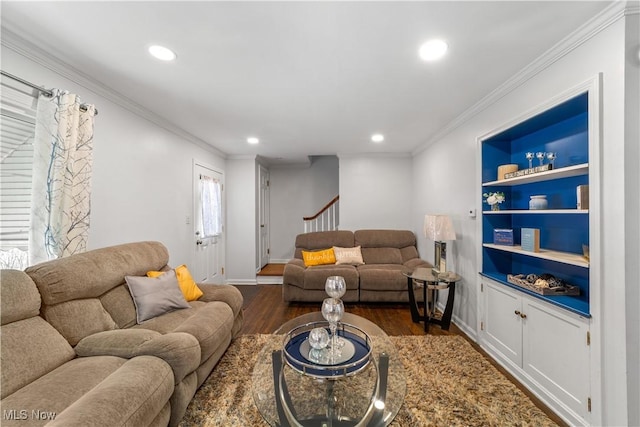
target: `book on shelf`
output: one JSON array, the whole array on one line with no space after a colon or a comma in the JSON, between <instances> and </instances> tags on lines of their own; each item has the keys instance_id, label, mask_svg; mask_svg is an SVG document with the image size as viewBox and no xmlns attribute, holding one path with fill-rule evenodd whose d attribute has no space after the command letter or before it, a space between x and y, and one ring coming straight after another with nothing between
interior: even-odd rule
<instances>
[{"instance_id":1,"label":"book on shelf","mask_svg":"<svg viewBox=\"0 0 640 427\"><path fill-rule=\"evenodd\" d=\"M577 199L577 210L584 210L589 209L589 185L580 185L576 187Z\"/></svg>"},{"instance_id":2,"label":"book on shelf","mask_svg":"<svg viewBox=\"0 0 640 427\"><path fill-rule=\"evenodd\" d=\"M521 244L522 250L533 252L540 252L540 230L536 228L521 228Z\"/></svg>"},{"instance_id":3,"label":"book on shelf","mask_svg":"<svg viewBox=\"0 0 640 427\"><path fill-rule=\"evenodd\" d=\"M497 245L506 245L513 246L514 244L513 233L513 229L494 229L493 236L493 243Z\"/></svg>"},{"instance_id":4,"label":"book on shelf","mask_svg":"<svg viewBox=\"0 0 640 427\"><path fill-rule=\"evenodd\" d=\"M534 167L520 170L513 172L505 173L503 178L507 179L524 176L541 172L548 171L552 170L553 166L549 163L544 165Z\"/></svg>"}]
</instances>

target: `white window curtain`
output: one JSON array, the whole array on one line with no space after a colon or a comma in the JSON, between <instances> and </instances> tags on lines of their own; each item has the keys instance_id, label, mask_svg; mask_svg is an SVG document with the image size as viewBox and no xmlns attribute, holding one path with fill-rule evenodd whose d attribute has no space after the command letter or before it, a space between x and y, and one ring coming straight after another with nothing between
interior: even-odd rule
<instances>
[{"instance_id":1,"label":"white window curtain","mask_svg":"<svg viewBox=\"0 0 640 427\"><path fill-rule=\"evenodd\" d=\"M34 146L33 185L31 209L31 232L29 240L30 264L62 257L85 251L89 229L93 136L95 109L93 105L83 104L77 95L64 91L53 89L53 97L40 96L38 102Z\"/></svg>"},{"instance_id":2,"label":"white window curtain","mask_svg":"<svg viewBox=\"0 0 640 427\"><path fill-rule=\"evenodd\" d=\"M201 190L202 222L203 238L219 236L222 232L222 204L221 199L222 187L220 181L216 179L202 175L200 176Z\"/></svg>"}]
</instances>

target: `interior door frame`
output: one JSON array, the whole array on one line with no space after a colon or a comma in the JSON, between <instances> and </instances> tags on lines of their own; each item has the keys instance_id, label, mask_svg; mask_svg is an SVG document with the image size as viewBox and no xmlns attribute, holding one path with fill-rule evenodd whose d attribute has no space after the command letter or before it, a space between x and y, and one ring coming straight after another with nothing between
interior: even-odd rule
<instances>
[{"instance_id":1,"label":"interior door frame","mask_svg":"<svg viewBox=\"0 0 640 427\"><path fill-rule=\"evenodd\" d=\"M198 200L199 192L198 188L199 182L196 178L196 167L201 167L212 171L221 175L222 192L221 196L222 210L222 235L217 243L219 246L219 262L221 270L221 281L226 284L226 273L225 269L226 255L226 195L224 188L226 179L224 170L220 168L194 158L192 162L192 211L189 220L191 223L189 240L191 247L192 263L194 266L197 261L196 246L195 241L196 237L195 233L197 230L196 211L198 208Z\"/></svg>"},{"instance_id":2,"label":"interior door frame","mask_svg":"<svg viewBox=\"0 0 640 427\"><path fill-rule=\"evenodd\" d=\"M263 228L267 246L269 245L270 235L270 220L269 216L270 202L269 176L270 172L268 168L262 164L258 164L258 219L257 223L258 235L257 255L258 263L256 270L258 273L262 267L269 263L270 257L270 253L264 254L263 251ZM266 176L266 191L263 193L262 185L264 176Z\"/></svg>"}]
</instances>

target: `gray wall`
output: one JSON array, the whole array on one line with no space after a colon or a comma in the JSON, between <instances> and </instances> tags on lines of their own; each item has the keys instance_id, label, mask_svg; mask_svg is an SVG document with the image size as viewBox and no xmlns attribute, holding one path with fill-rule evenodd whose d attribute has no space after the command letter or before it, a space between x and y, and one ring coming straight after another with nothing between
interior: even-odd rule
<instances>
[{"instance_id":1,"label":"gray wall","mask_svg":"<svg viewBox=\"0 0 640 427\"><path fill-rule=\"evenodd\" d=\"M302 218L316 213L339 193L338 157L334 156L311 157L311 165L291 166L270 166L270 262L283 262L293 257L294 245L296 235L304 232Z\"/></svg>"},{"instance_id":2,"label":"gray wall","mask_svg":"<svg viewBox=\"0 0 640 427\"><path fill-rule=\"evenodd\" d=\"M413 201L412 196L412 161L410 156L394 154L373 154L369 155L339 155L340 163L340 228L345 230L372 229L405 229L412 230L411 211Z\"/></svg>"},{"instance_id":3,"label":"gray wall","mask_svg":"<svg viewBox=\"0 0 640 427\"><path fill-rule=\"evenodd\" d=\"M255 284L257 247L257 237L256 233L257 221L257 202L256 179L257 162L255 156L247 156L227 159L226 188L226 252L227 260L225 273L227 282L237 284Z\"/></svg>"}]
</instances>

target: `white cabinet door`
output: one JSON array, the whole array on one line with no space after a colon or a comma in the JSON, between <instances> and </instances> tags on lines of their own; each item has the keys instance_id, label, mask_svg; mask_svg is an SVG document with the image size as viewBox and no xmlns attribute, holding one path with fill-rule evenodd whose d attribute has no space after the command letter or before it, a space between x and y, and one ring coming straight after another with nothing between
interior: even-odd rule
<instances>
[{"instance_id":1,"label":"white cabinet door","mask_svg":"<svg viewBox=\"0 0 640 427\"><path fill-rule=\"evenodd\" d=\"M523 369L529 376L570 410L586 419L588 415L588 407L587 400L590 395L589 351L587 339L589 328L588 319L553 307L523 295L522 313L527 315L523 322Z\"/></svg>"},{"instance_id":2,"label":"white cabinet door","mask_svg":"<svg viewBox=\"0 0 640 427\"><path fill-rule=\"evenodd\" d=\"M521 367L522 359L522 319L515 313L521 309L521 296L501 285L495 285L487 281L483 281L484 285L485 305L484 323L483 344L492 348L494 352L501 356L505 362L517 367Z\"/></svg>"}]
</instances>

